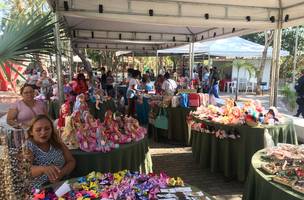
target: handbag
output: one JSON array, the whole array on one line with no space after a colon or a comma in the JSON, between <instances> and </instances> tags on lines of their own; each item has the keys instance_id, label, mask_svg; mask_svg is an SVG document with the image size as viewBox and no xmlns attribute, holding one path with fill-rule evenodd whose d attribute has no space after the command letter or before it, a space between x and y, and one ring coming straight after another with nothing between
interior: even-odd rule
<instances>
[{"instance_id":1,"label":"handbag","mask_svg":"<svg viewBox=\"0 0 304 200\"><path fill-rule=\"evenodd\" d=\"M154 127L161 129L167 130L168 128L168 122L167 113L164 108L160 108L160 110L157 117L156 118L154 123Z\"/></svg>"}]
</instances>

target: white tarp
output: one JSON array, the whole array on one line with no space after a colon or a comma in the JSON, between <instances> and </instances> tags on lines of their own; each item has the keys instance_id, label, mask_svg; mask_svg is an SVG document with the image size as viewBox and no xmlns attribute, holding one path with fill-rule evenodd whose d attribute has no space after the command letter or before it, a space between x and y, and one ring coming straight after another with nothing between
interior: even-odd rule
<instances>
[{"instance_id":1,"label":"white tarp","mask_svg":"<svg viewBox=\"0 0 304 200\"><path fill-rule=\"evenodd\" d=\"M73 56L73 62L82 62L82 61L78 55L74 55L76 56ZM61 57L62 61L63 62L68 62L68 58L63 56ZM52 56L52 61L56 61L56 57L54 56ZM87 59L88 61L92 63L92 60L88 58Z\"/></svg>"},{"instance_id":2,"label":"white tarp","mask_svg":"<svg viewBox=\"0 0 304 200\"><path fill-rule=\"evenodd\" d=\"M107 49L120 50L149 51L173 47L185 44L191 41L212 40L227 37L236 36L278 28L282 22L283 28L304 24L304 0L298 0L201 0L101 0L74 0L70 1L60 0L48 0L49 5L54 7L59 17L63 18L65 26L70 32L72 36L72 44L77 44L78 48ZM134 45L134 42L149 42L157 46Z\"/></svg>"},{"instance_id":3,"label":"white tarp","mask_svg":"<svg viewBox=\"0 0 304 200\"><path fill-rule=\"evenodd\" d=\"M196 42L194 46L194 53L203 53L215 56L238 57L262 57L262 53L264 49L264 46L244 39L239 37L233 37L211 41L203 42ZM185 45L180 47L161 50L156 51L160 54L185 54L189 53L189 45ZM283 50L280 51L281 56L288 56L290 52ZM272 49L270 46L268 49L267 57L272 57Z\"/></svg>"}]
</instances>

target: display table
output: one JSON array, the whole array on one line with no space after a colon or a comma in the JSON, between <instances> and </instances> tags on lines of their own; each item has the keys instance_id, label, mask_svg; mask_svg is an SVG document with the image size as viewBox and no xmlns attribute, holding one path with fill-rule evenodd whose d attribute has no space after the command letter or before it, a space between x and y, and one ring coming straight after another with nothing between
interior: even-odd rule
<instances>
[{"instance_id":1,"label":"display table","mask_svg":"<svg viewBox=\"0 0 304 200\"><path fill-rule=\"evenodd\" d=\"M152 161L151 156L149 152L148 142L148 138L147 137L137 142L133 142L128 144L120 145L120 147L111 151L106 153L98 152L86 152L79 150L71 150L71 152L74 157L76 161L76 166L70 177L77 177L86 175L92 171L107 172L115 172L126 169L134 171L146 172L147 173L152 172Z\"/></svg>"},{"instance_id":2,"label":"display table","mask_svg":"<svg viewBox=\"0 0 304 200\"><path fill-rule=\"evenodd\" d=\"M195 160L199 163L201 168L210 168L211 172L222 172L226 178L235 178L239 181L245 181L250 165L251 158L255 152L266 147L265 135L269 135L272 137L274 144L281 143L297 144L297 138L293 124L291 120L287 120L286 123L274 126L254 127L250 127L246 125L230 126L207 121L202 121L206 124L227 131L237 131L241 138L233 139L229 138L221 139L217 138L213 135L192 131L191 130L192 142L192 152Z\"/></svg>"},{"instance_id":3,"label":"display table","mask_svg":"<svg viewBox=\"0 0 304 200\"><path fill-rule=\"evenodd\" d=\"M304 195L292 190L288 187L271 181L271 177L274 175L268 175L261 171L260 168L262 163L261 156L265 150L260 150L252 156L250 171L247 179L243 196L243 200L299 200L304 200Z\"/></svg>"},{"instance_id":4,"label":"display table","mask_svg":"<svg viewBox=\"0 0 304 200\"><path fill-rule=\"evenodd\" d=\"M166 137L170 140L179 142L183 144L190 145L190 135L188 129L187 121L187 117L191 111L195 110L195 108L185 108L179 107L173 108L169 107L171 108L165 108L168 114L168 130L164 130L158 129L152 126L148 126L154 130L148 130L153 133L155 141L156 140L157 140L159 135L163 135L166 134ZM153 108L153 112L157 115L159 111L159 107L155 107L157 108Z\"/></svg>"}]
</instances>

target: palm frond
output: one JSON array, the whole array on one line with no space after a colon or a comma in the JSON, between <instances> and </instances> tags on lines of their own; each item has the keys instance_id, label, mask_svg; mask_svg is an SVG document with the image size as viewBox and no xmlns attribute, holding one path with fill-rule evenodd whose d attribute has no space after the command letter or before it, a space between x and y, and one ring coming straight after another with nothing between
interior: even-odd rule
<instances>
[{"instance_id":1,"label":"palm frond","mask_svg":"<svg viewBox=\"0 0 304 200\"><path fill-rule=\"evenodd\" d=\"M16 16L15 18L7 20L4 26L3 33L0 37L0 65L3 71L4 65L9 66L12 70L21 75L10 63L15 63L20 65L23 62L27 62L36 59L34 55L41 54L47 55L55 53L56 49L54 46L54 34L53 30L54 26L53 17L51 13L45 14L47 15L42 15L37 12L31 13L22 13Z\"/></svg>"},{"instance_id":2,"label":"palm frond","mask_svg":"<svg viewBox=\"0 0 304 200\"><path fill-rule=\"evenodd\" d=\"M248 70L249 75L249 79L254 75L255 75L256 70L255 66L251 63L245 60L241 60L237 59L233 61L233 66L234 66L238 69L236 70L240 70L242 68L246 70L247 72Z\"/></svg>"}]
</instances>

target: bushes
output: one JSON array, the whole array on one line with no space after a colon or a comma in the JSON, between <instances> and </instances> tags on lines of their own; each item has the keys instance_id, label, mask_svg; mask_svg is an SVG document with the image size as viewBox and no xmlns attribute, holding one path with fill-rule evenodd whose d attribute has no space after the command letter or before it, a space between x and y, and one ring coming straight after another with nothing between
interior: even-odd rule
<instances>
[{"instance_id":1,"label":"bushes","mask_svg":"<svg viewBox=\"0 0 304 200\"><path fill-rule=\"evenodd\" d=\"M289 107L290 107L291 111L295 111L294 110L296 107L296 100L297 96L295 91L291 89L289 85L287 84L284 86L283 87L281 91L282 94L285 98L287 102Z\"/></svg>"}]
</instances>

